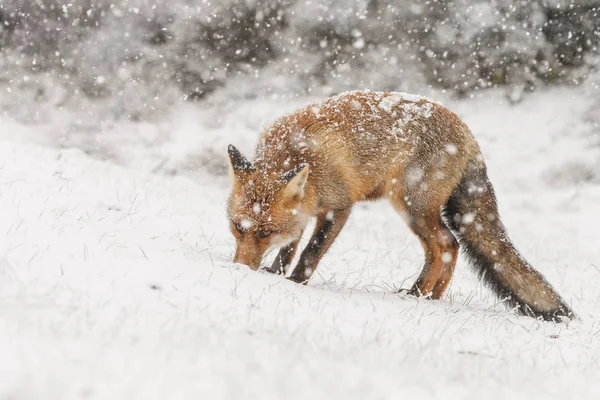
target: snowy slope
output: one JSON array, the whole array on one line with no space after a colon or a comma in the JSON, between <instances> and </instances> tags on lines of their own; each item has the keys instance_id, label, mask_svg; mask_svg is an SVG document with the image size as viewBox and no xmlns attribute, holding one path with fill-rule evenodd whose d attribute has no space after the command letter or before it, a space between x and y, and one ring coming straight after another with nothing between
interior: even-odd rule
<instances>
[{"instance_id":1,"label":"snowy slope","mask_svg":"<svg viewBox=\"0 0 600 400\"><path fill-rule=\"evenodd\" d=\"M187 151L224 151L223 142L251 144L257 133L249 133L275 106L279 113L292 106L257 103L244 124L234 117L193 139L184 122L168 143L135 157L136 170L93 159L79 150L56 149L35 135L36 129L2 121L0 155L0 399L68 398L335 399L431 398L498 399L596 398L600 393L600 307L597 223L600 217L600 186L554 184L551 171L572 161L594 162L599 155L585 135L587 127L579 118L589 104L574 92L560 89L536 95L517 108L502 104L497 96L489 96L451 105L470 125L481 144L499 197L501 214L516 245L572 305L582 319L565 325L541 322L509 313L479 284L461 259L447 297L437 302L394 295L395 288L410 286L422 262L421 246L386 203L357 205L349 222L307 288L230 263L235 244L225 221L225 203L229 181L200 171L188 177L170 177L146 172L149 160L171 154L174 160L187 158Z\"/></svg>"}]
</instances>

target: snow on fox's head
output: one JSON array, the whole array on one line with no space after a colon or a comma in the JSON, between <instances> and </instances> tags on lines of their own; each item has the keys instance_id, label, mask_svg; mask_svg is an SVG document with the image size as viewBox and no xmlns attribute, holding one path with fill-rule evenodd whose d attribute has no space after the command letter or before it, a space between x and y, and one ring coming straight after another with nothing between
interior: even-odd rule
<instances>
[{"instance_id":1,"label":"snow on fox's head","mask_svg":"<svg viewBox=\"0 0 600 400\"><path fill-rule=\"evenodd\" d=\"M230 145L228 150L233 186L228 203L228 214L231 231L235 237L237 243L234 261L248 265L254 269L258 269L263 256L270 249L283 246L299 238L306 224L308 217L303 208L303 203L309 170L308 165L302 164L287 170L282 166L271 168L258 168L248 161L235 147Z\"/></svg>"}]
</instances>

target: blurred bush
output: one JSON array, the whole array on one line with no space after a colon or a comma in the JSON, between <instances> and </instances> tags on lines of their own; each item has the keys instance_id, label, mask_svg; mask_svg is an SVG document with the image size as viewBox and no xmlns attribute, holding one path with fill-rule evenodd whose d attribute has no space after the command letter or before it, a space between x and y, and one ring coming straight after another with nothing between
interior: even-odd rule
<instances>
[{"instance_id":1,"label":"blurred bush","mask_svg":"<svg viewBox=\"0 0 600 400\"><path fill-rule=\"evenodd\" d=\"M157 112L182 98L201 100L222 88L228 88L227 96L251 97L276 93L293 94L315 92L332 93L356 88L417 90L427 85L445 88L461 96L482 88L504 86L515 102L526 92L547 84L580 82L593 66L600 40L600 1L457 0L224 0L217 3L204 0L68 0L9 0L0 4L0 82L11 92L11 98L2 105L27 104L30 97L53 106L73 105L106 115L125 116L133 120L153 118Z\"/></svg>"}]
</instances>

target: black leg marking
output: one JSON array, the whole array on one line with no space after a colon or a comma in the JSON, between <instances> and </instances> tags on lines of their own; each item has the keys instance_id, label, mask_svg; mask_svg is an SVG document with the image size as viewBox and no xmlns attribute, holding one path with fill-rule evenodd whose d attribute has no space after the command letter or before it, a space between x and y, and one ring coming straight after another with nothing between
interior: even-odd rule
<instances>
[{"instance_id":1,"label":"black leg marking","mask_svg":"<svg viewBox=\"0 0 600 400\"><path fill-rule=\"evenodd\" d=\"M281 248L273 263L269 268L265 268L266 271L272 273L279 275L284 275L291 264L297 249L300 240L297 240Z\"/></svg>"},{"instance_id":2,"label":"black leg marking","mask_svg":"<svg viewBox=\"0 0 600 400\"><path fill-rule=\"evenodd\" d=\"M313 234L307 246L302 253L297 265L288 279L300 283L306 283L316 268L319 261L329 248L345 224L350 214L351 208L345 210L322 212L317 218L317 223Z\"/></svg>"}]
</instances>

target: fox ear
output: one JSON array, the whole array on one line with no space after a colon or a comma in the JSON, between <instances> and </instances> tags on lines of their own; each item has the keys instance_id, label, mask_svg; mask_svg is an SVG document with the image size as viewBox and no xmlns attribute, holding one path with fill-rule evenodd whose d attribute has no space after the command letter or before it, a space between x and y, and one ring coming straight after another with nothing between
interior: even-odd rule
<instances>
[{"instance_id":1,"label":"fox ear","mask_svg":"<svg viewBox=\"0 0 600 400\"><path fill-rule=\"evenodd\" d=\"M249 172L252 168L251 164L241 153L235 146L229 144L228 149L228 154L230 163L230 167L233 175L237 177L242 173Z\"/></svg>"},{"instance_id":2,"label":"fox ear","mask_svg":"<svg viewBox=\"0 0 600 400\"><path fill-rule=\"evenodd\" d=\"M287 172L282 175L283 180L287 183L284 189L285 193L290 196L299 196L301 199L304 195L304 192L308 176L309 170L308 164L304 163L297 167Z\"/></svg>"}]
</instances>

